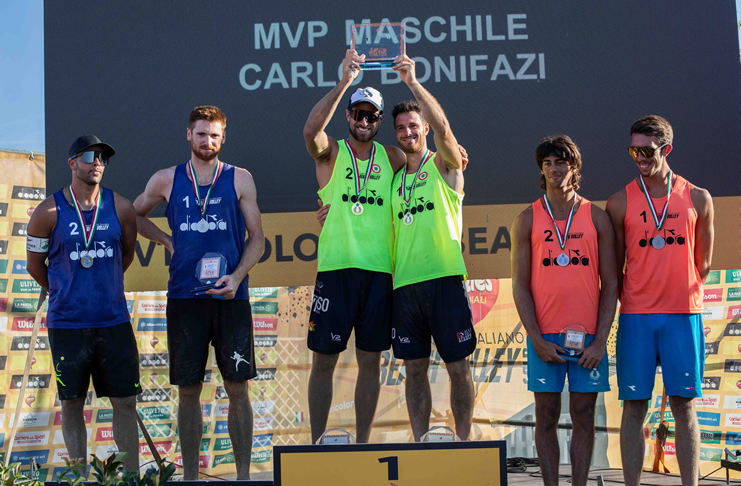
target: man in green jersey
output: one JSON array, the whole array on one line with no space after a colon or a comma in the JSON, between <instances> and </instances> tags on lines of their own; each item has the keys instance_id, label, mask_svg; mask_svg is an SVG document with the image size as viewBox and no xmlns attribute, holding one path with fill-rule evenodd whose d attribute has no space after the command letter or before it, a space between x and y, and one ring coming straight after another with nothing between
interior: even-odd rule
<instances>
[{"instance_id":1,"label":"man in green jersey","mask_svg":"<svg viewBox=\"0 0 741 486\"><path fill-rule=\"evenodd\" d=\"M396 104L393 111L394 127L398 143L406 155L407 163L394 177L391 200L395 233L392 332L394 355L404 360L406 372L406 400L415 442L428 430L431 411L431 391L427 374L430 362L432 336L451 379L451 403L457 434L463 441L469 438L473 413L474 389L468 357L476 348L471 309L464 283L466 271L461 248L463 186L463 163L456 139L440 104L416 79L414 60L405 55L398 57L394 68L417 99ZM437 153L428 150L426 138L432 127Z\"/></svg>"},{"instance_id":2,"label":"man in green jersey","mask_svg":"<svg viewBox=\"0 0 741 486\"><path fill-rule=\"evenodd\" d=\"M303 133L308 152L314 158L320 199L335 208L327 216L318 244L318 270L308 331L308 347L314 352L309 385L309 405L312 442L316 441L325 430L331 405L333 373L340 353L345 350L349 336L354 328L358 366L355 403L358 442L368 442L380 390L380 354L391 347L392 255L393 233L390 196L393 173L406 163L406 156L398 147L386 147L373 141L383 119L383 97L373 88L359 89L352 94L345 114L349 127L349 136L342 141L331 137L324 131L345 92L357 76L364 57L349 48L342 63L342 78L334 88L315 105L306 122Z\"/></svg>"}]
</instances>

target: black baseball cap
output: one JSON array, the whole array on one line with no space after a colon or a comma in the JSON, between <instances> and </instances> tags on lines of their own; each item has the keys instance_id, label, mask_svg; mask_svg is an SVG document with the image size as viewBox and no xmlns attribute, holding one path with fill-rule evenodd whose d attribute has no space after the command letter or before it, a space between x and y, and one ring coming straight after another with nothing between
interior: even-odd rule
<instances>
[{"instance_id":1,"label":"black baseball cap","mask_svg":"<svg viewBox=\"0 0 741 486\"><path fill-rule=\"evenodd\" d=\"M115 152L114 148L110 145L101 141L96 135L84 135L76 139L69 149L69 158L72 158L81 153L92 146L101 146L105 154L109 157L113 156Z\"/></svg>"}]
</instances>

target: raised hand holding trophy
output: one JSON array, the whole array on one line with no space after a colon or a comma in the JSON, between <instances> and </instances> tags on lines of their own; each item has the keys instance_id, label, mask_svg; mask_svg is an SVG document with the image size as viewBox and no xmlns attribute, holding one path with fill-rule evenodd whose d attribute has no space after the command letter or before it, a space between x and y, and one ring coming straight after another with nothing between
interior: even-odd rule
<instances>
[{"instance_id":1,"label":"raised hand holding trophy","mask_svg":"<svg viewBox=\"0 0 741 486\"><path fill-rule=\"evenodd\" d=\"M406 53L405 48L404 27L403 23L368 23L364 24L352 24L352 47L360 57L365 55L364 62L359 66L365 70L376 70L389 69L393 67L395 58Z\"/></svg>"}]
</instances>

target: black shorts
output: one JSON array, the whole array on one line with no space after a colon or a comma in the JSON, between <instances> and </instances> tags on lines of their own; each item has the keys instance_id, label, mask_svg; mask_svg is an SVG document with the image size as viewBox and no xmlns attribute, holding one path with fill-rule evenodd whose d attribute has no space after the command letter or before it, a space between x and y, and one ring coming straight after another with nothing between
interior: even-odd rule
<instances>
[{"instance_id":1,"label":"black shorts","mask_svg":"<svg viewBox=\"0 0 741 486\"><path fill-rule=\"evenodd\" d=\"M137 345L131 323L126 322L118 325L99 328L73 329L49 329L48 333L55 376L60 400L71 400L87 397L91 375L97 397L126 397L138 395L142 391L139 382L139 366Z\"/></svg>"},{"instance_id":2,"label":"black shorts","mask_svg":"<svg viewBox=\"0 0 741 486\"><path fill-rule=\"evenodd\" d=\"M170 383L176 385L195 385L203 381L209 353L209 342L214 347L217 364L224 380L242 382L254 378L256 374L254 354L253 325L249 300L191 299L168 299L166 310L170 377Z\"/></svg>"},{"instance_id":3,"label":"black shorts","mask_svg":"<svg viewBox=\"0 0 741 486\"><path fill-rule=\"evenodd\" d=\"M391 348L391 331L392 279L390 274L352 268L317 273L308 333L308 349L323 354L336 354L345 350L351 333L355 328L355 344L358 349L369 352L379 352Z\"/></svg>"},{"instance_id":4,"label":"black shorts","mask_svg":"<svg viewBox=\"0 0 741 486\"><path fill-rule=\"evenodd\" d=\"M439 353L445 363L461 360L474 352L477 342L474 330L471 308L464 282L459 276L450 276L430 280L397 288L394 292L393 302L392 337L394 356L399 359L419 359L431 356L431 337L433 337Z\"/></svg>"}]
</instances>

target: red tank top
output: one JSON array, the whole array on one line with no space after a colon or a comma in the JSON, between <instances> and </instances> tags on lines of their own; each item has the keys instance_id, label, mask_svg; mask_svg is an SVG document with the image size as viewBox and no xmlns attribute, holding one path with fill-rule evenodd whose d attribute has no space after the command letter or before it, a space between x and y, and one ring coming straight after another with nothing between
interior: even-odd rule
<instances>
[{"instance_id":1,"label":"red tank top","mask_svg":"<svg viewBox=\"0 0 741 486\"><path fill-rule=\"evenodd\" d=\"M697 215L691 200L689 183L682 176L677 176L670 199L666 219L660 231L657 231L648 203L639 182L635 180L626 186L627 198L626 214L624 219L626 263L620 310L623 314L680 313L701 313L703 309L703 285L698 271L694 263L695 231ZM666 200L665 196L661 198L652 198L656 213L660 219ZM653 241L658 235L665 241L661 249L654 248Z\"/></svg>"},{"instance_id":2,"label":"red tank top","mask_svg":"<svg viewBox=\"0 0 741 486\"><path fill-rule=\"evenodd\" d=\"M591 217L591 202L581 197L581 203L573 217L564 250L560 248L553 222L539 200L533 203L533 223L531 237L531 269L530 288L534 302L537 321L542 334L559 333L570 324L582 325L590 335L596 332L600 293L598 263L598 236ZM567 221L555 221L562 235L565 230ZM565 266L558 265L558 258L563 252L569 261L561 261Z\"/></svg>"}]
</instances>

